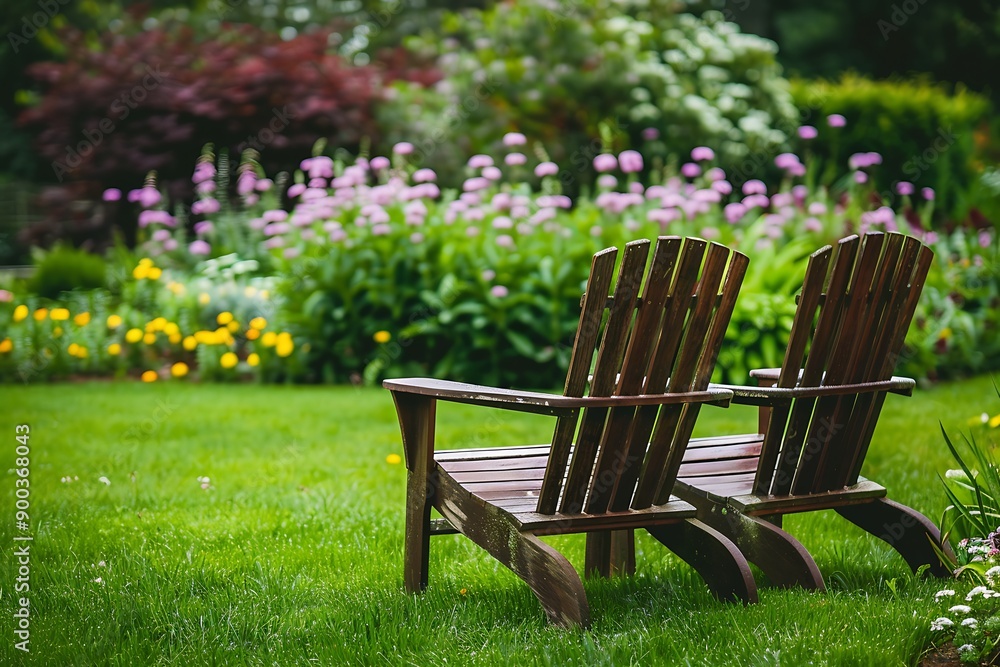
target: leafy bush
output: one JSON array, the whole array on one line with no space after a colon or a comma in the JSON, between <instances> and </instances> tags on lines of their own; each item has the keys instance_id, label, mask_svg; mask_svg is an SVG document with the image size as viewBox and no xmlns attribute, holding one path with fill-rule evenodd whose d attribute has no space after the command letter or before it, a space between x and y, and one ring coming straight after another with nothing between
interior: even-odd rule
<instances>
[{"instance_id":1,"label":"leafy bush","mask_svg":"<svg viewBox=\"0 0 1000 667\"><path fill-rule=\"evenodd\" d=\"M412 140L426 163L439 171L447 183L456 178L464 155L492 150L505 132L516 128L540 140L565 170L564 185L590 181L589 162L603 147L616 150L645 143L646 156L663 160L685 156L694 146L707 145L715 148L724 167L735 166L754 154L766 161L783 146L797 116L775 60L774 43L742 33L715 11L700 17L674 14L675 3L659 0L647 3L602 0L593 4L562 0L549 3L505 3L494 8L451 15L444 24L445 38L437 31L407 42L412 51L435 59L446 78L431 89L397 83L394 97L378 111L389 140Z\"/></svg>"},{"instance_id":2,"label":"leafy bush","mask_svg":"<svg viewBox=\"0 0 1000 667\"><path fill-rule=\"evenodd\" d=\"M841 114L846 120L846 126L836 133L820 133L812 147L828 175L838 173L849 155L878 149L883 159L881 173L875 176L884 200L893 201L895 193L891 186L896 179L934 188L945 210L957 217L964 216L971 203L966 193L979 176L973 164L976 153L975 135L990 114L991 106L988 100L959 86L952 95L943 86L924 81L875 81L855 75L846 75L837 82L793 80L792 94L803 115L819 124L830 114Z\"/></svg>"},{"instance_id":3,"label":"leafy bush","mask_svg":"<svg viewBox=\"0 0 1000 667\"><path fill-rule=\"evenodd\" d=\"M98 289L106 286L107 267L103 258L84 251L64 246L57 246L52 251L44 253L42 259L35 264L35 271L30 283L30 288L41 297L49 299L57 299L62 293L76 289Z\"/></svg>"}]
</instances>

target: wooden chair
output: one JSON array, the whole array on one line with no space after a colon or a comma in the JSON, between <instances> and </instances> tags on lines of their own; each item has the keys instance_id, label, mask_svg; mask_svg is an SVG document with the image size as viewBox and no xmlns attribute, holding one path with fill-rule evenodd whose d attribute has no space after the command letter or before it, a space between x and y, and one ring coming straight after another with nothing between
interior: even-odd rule
<instances>
[{"instance_id":1,"label":"wooden chair","mask_svg":"<svg viewBox=\"0 0 1000 667\"><path fill-rule=\"evenodd\" d=\"M934 253L916 239L899 234L869 233L862 239L855 235L839 241L835 255L829 245L810 256L782 368L751 372L763 386L756 388L731 387L737 403L761 406L758 434L692 440L680 467L677 494L699 507L698 518L732 539L751 562L759 566L774 585L824 589L823 577L806 549L781 527L784 514L833 508L846 519L893 546L914 570L925 564L937 576L947 576L930 543L941 544L940 532L924 515L886 498L886 488L859 476L887 392L910 396L914 380L892 376Z\"/></svg>"},{"instance_id":2,"label":"wooden chair","mask_svg":"<svg viewBox=\"0 0 1000 667\"><path fill-rule=\"evenodd\" d=\"M408 470L405 551L405 588L416 593L427 587L429 535L462 532L524 580L537 596L552 622L565 626L590 626L589 609L581 579L567 559L537 536L642 527L700 572L718 598L756 601L756 588L747 562L730 541L695 518L695 508L670 494L701 405L728 405L732 392L707 387L748 261L744 255L701 240L660 237L646 273L650 241L627 243L612 298L608 299L618 252L613 247L594 255L563 395L499 389L430 379L387 379L397 408ZM434 449L435 405L440 400L557 416L551 445L440 451ZM432 506L445 520L430 521ZM595 556L587 549L588 571L602 572L588 564Z\"/></svg>"}]
</instances>

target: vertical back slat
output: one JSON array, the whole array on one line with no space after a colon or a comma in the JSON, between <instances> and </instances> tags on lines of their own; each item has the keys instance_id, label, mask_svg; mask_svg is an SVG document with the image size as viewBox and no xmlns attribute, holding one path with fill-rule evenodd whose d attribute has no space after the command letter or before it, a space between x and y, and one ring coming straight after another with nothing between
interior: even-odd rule
<instances>
[{"instance_id":1,"label":"vertical back slat","mask_svg":"<svg viewBox=\"0 0 1000 667\"><path fill-rule=\"evenodd\" d=\"M658 340L663 322L663 314L682 241L677 237L662 237L657 240L652 263L639 310L622 366L616 395L636 395L642 393L654 344ZM634 428L636 409L624 407L612 410L602 437L587 504L587 512L604 511L607 507L607 498L615 486L616 478L641 465L646 442L637 438Z\"/></svg>"},{"instance_id":2,"label":"vertical back slat","mask_svg":"<svg viewBox=\"0 0 1000 667\"><path fill-rule=\"evenodd\" d=\"M591 385L590 396L610 396L615 387L621 359L627 343L627 334L632 323L637 296L641 285L649 247L649 240L631 242L626 245L607 324L604 330ZM594 465L597 447L605 425L608 413L608 408L589 408L584 411L559 510L566 513L579 513L583 507Z\"/></svg>"},{"instance_id":3,"label":"vertical back slat","mask_svg":"<svg viewBox=\"0 0 1000 667\"><path fill-rule=\"evenodd\" d=\"M809 257L802 289L794 318L786 351L777 383L779 387L794 387L798 380L807 344L812 337L816 313L825 283L832 253L831 246L825 246ZM790 405L772 407L768 430L763 441L755 482L755 493L766 493L770 487L790 410ZM792 448L796 448L793 438Z\"/></svg>"},{"instance_id":4,"label":"vertical back slat","mask_svg":"<svg viewBox=\"0 0 1000 667\"><path fill-rule=\"evenodd\" d=\"M584 298L564 388L564 396L582 396L586 388L587 380L595 351L618 252L617 248L608 248L594 255ZM573 416L561 417L557 420L546 470L536 511L546 514L554 513L562 487L572 441L575 434L579 416L577 412Z\"/></svg>"}]
</instances>

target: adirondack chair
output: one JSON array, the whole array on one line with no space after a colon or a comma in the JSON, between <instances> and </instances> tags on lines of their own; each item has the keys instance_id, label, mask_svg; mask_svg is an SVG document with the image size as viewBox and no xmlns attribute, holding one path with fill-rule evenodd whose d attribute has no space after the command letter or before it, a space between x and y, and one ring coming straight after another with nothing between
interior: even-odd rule
<instances>
[{"instance_id":1,"label":"adirondack chair","mask_svg":"<svg viewBox=\"0 0 1000 667\"><path fill-rule=\"evenodd\" d=\"M698 517L733 540L750 561L759 566L774 585L824 589L823 578L808 551L781 527L784 514L832 508L846 519L890 544L914 570L925 564L937 576L947 576L930 543L941 544L940 531L921 513L888 499L885 488L859 475L887 393L911 395L914 380L892 376L934 253L914 238L898 234L871 233L840 240L835 254L829 245L810 256L782 368L751 372L762 386L755 388L732 387L735 402L760 406L759 433L743 436L705 438L691 441L680 468L676 493L699 508Z\"/></svg>"},{"instance_id":2,"label":"adirondack chair","mask_svg":"<svg viewBox=\"0 0 1000 667\"><path fill-rule=\"evenodd\" d=\"M744 255L701 240L660 237L646 275L650 241L627 243L612 298L608 298L618 251L612 247L594 255L563 395L499 389L430 379L395 379L385 381L397 408L408 470L404 577L406 590L417 593L427 586L429 536L460 531L527 582L554 624L589 627L589 607L580 577L567 559L537 536L642 527L698 570L718 598L756 602L756 588L746 560L729 540L694 518L695 507L670 495L681 460L701 405L727 405L732 392L707 387L748 261ZM556 416L557 420L550 445L434 451L435 407L439 400ZM432 506L445 518L431 522Z\"/></svg>"}]
</instances>

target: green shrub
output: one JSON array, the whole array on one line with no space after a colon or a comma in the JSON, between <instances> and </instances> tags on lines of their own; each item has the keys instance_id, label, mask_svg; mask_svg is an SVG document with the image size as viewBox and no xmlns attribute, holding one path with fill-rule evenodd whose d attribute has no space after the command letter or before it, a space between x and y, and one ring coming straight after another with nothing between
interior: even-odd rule
<instances>
[{"instance_id":1,"label":"green shrub","mask_svg":"<svg viewBox=\"0 0 1000 667\"><path fill-rule=\"evenodd\" d=\"M35 271L30 284L31 289L40 296L50 299L57 299L62 293L78 289L86 290L106 287L107 281L107 267L105 261L100 257L87 252L64 246L57 246L51 251L44 254L36 264Z\"/></svg>"},{"instance_id":2,"label":"green shrub","mask_svg":"<svg viewBox=\"0 0 1000 667\"><path fill-rule=\"evenodd\" d=\"M615 150L645 144L644 153L652 160L686 159L690 149L703 144L714 148L724 169L741 163L750 155L763 155L763 164L782 147L796 124L796 112L775 59L776 45L762 38L741 33L735 24L725 22L720 12L707 12L701 17L675 13L676 5L668 1L582 3L572 0L547 3L506 3L493 9L451 15L444 23L445 39L440 32L427 33L407 43L412 52L435 58L446 79L431 89L400 82L393 97L377 111L388 140L411 140L430 166L455 178L468 155L492 150L506 131L517 130L539 140L564 168L564 185L590 181L590 161L602 148ZM658 139L643 139L644 130L656 130Z\"/></svg>"},{"instance_id":3,"label":"green shrub","mask_svg":"<svg viewBox=\"0 0 1000 667\"><path fill-rule=\"evenodd\" d=\"M846 117L847 125L836 132L820 132L812 147L826 175L841 173L849 156L855 153L876 151L882 155L883 162L875 178L884 199L891 202L896 194L892 186L896 180L910 181L918 187L931 187L937 192L940 209L962 218L970 205L968 190L977 179L975 132L987 120L991 107L989 100L958 85L952 94L943 86L925 80L907 81L875 81L855 75L846 75L837 82L794 80L791 89L796 104L809 123L822 127L831 113Z\"/></svg>"}]
</instances>

